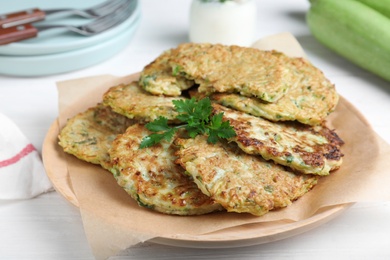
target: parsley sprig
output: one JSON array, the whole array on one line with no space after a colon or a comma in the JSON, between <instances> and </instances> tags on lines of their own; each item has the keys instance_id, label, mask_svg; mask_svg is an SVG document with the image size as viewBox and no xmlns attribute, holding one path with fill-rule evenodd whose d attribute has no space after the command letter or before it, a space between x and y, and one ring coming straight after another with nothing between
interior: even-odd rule
<instances>
[{"instance_id":1,"label":"parsley sprig","mask_svg":"<svg viewBox=\"0 0 390 260\"><path fill-rule=\"evenodd\" d=\"M207 142L212 143L216 143L220 138L225 139L236 136L236 134L233 128L228 121L223 121L223 112L212 116L212 108L210 99L207 97L198 101L194 98L183 100L176 100L172 101L177 112L179 113L176 117L179 121L185 124L174 126L169 126L167 118L161 116L146 125L147 129L153 132L151 135L144 137L140 144L140 148L150 147L162 141L163 140L170 141L179 129L185 128L190 138L195 138L197 135L204 134L208 136Z\"/></svg>"}]
</instances>

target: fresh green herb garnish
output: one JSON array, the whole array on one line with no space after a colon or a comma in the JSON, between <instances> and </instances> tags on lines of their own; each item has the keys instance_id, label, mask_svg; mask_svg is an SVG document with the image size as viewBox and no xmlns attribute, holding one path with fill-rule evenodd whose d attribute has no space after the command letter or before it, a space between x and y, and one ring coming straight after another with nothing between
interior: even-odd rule
<instances>
[{"instance_id":1,"label":"fresh green herb garnish","mask_svg":"<svg viewBox=\"0 0 390 260\"><path fill-rule=\"evenodd\" d=\"M147 124L146 123L146 128L154 134L144 137L140 144L140 148L150 147L162 141L163 140L170 141L179 129L185 128L190 138L194 138L200 134L208 135L207 141L210 143L216 143L220 138L225 139L236 136L236 134L233 128L228 121L222 121L223 113L221 113L211 116L212 112L211 100L207 97L198 101L194 98L183 100L177 100L173 101L174 106L176 111L179 113L176 118L177 119L185 124L174 126L169 126L167 118L161 116L155 120Z\"/></svg>"},{"instance_id":2,"label":"fresh green herb garnish","mask_svg":"<svg viewBox=\"0 0 390 260\"><path fill-rule=\"evenodd\" d=\"M292 163L294 161L294 157L291 155L287 156L286 159L287 163Z\"/></svg>"}]
</instances>

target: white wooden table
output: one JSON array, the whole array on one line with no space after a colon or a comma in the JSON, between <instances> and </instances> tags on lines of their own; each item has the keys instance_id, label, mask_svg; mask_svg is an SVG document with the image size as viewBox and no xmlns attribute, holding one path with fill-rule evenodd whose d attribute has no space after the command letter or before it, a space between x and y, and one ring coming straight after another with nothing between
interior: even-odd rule
<instances>
[{"instance_id":1,"label":"white wooden table","mask_svg":"<svg viewBox=\"0 0 390 260\"><path fill-rule=\"evenodd\" d=\"M101 74L125 75L139 71L148 63L163 51L180 43L188 41L188 15L190 0L142 0L142 22L133 40L123 52L96 66L70 73L45 77L23 78L0 76L0 111L12 119L40 151L48 127L58 115L56 81ZM311 259L390 259L390 202L366 203L357 204L335 219L315 229L294 237L279 241L250 247L225 249L197 249L172 247L149 243L145 243L120 253L110 259ZM79 211L56 192L51 192L30 200L0 202L0 259L94 259L84 233ZM298 0L258 1L257 5L259 14L257 36L259 38L277 33L289 31L297 38L313 63L320 68L336 85L338 91L360 110L380 136L390 144L390 83L362 70L320 45L311 35L305 22L304 16L309 6L308 0Z\"/></svg>"}]
</instances>

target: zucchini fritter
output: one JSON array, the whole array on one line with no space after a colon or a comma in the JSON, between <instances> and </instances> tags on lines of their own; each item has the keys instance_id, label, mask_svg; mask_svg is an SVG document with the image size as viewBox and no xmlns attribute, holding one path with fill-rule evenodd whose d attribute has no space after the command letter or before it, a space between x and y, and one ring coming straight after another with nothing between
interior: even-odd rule
<instances>
[{"instance_id":1,"label":"zucchini fritter","mask_svg":"<svg viewBox=\"0 0 390 260\"><path fill-rule=\"evenodd\" d=\"M205 136L198 136L194 139L177 139L175 143L181 147L176 154L180 157L176 161L191 175L198 186L202 191L224 207L227 211L241 213L245 212L260 216L265 214L271 210L288 206L295 200L309 191L317 182L318 176L299 174L295 174L287 170L283 167L267 161L258 156L246 154L233 143L221 142L214 144L208 144Z\"/></svg>"},{"instance_id":2,"label":"zucchini fritter","mask_svg":"<svg viewBox=\"0 0 390 260\"><path fill-rule=\"evenodd\" d=\"M286 123L282 122L275 123L259 117L255 117L244 113L227 108L217 104L213 104L213 113L216 114L223 112L223 120L228 120L236 132L236 136L231 139L244 151L250 154L256 154L260 155L267 160L272 160L276 163L290 167L296 171L308 174L327 175L333 170L337 169L342 163L342 154L339 147L344 143L334 131L329 130L325 125L309 126L297 123L291 122Z\"/></svg>"},{"instance_id":3,"label":"zucchini fritter","mask_svg":"<svg viewBox=\"0 0 390 260\"><path fill-rule=\"evenodd\" d=\"M134 121L126 117L112 111L110 107L103 106L100 102L97 106L90 108L84 112L80 113L69 120L59 134L59 144L63 149L66 152L75 156L80 159L94 164L98 164L107 169L111 168L111 162L109 157L108 150L111 146L111 144L117 135L125 132L126 128L134 123Z\"/></svg>"},{"instance_id":4,"label":"zucchini fritter","mask_svg":"<svg viewBox=\"0 0 390 260\"><path fill-rule=\"evenodd\" d=\"M175 51L173 49L165 52L158 57L152 62L146 66L144 68L141 73L139 81L141 87L152 94L156 95L179 96L181 95L182 91L188 89L194 85L194 82L183 77L177 76L172 76L172 69L169 65L168 61Z\"/></svg>"},{"instance_id":5,"label":"zucchini fritter","mask_svg":"<svg viewBox=\"0 0 390 260\"><path fill-rule=\"evenodd\" d=\"M160 116L163 116L172 122L176 122L175 118L178 114L174 109L173 100L184 99L184 97L180 97L172 98L174 97L156 96L151 94L143 90L138 84L138 82L133 82L127 85L122 84L117 86L111 87L103 96L103 104L111 107L114 111L127 117L143 123L155 120Z\"/></svg>"},{"instance_id":6,"label":"zucchini fritter","mask_svg":"<svg viewBox=\"0 0 390 260\"><path fill-rule=\"evenodd\" d=\"M235 46L229 46L217 44L202 44L186 43L178 46L177 52L169 61L174 75L179 75L195 81L199 85L199 92L204 92L208 94L215 92L239 93L244 96L253 96L258 98L267 102L275 102L285 94L289 88L298 83L296 78L293 72L289 66L285 66L289 59L286 55L275 51L262 51L257 49Z\"/></svg>"},{"instance_id":7,"label":"zucchini fritter","mask_svg":"<svg viewBox=\"0 0 390 260\"><path fill-rule=\"evenodd\" d=\"M291 71L296 70L296 74L301 76L298 84L293 85L289 90L287 94L282 97L277 101L273 103L265 102L257 98L243 96L236 94L216 93L211 96L211 99L221 104L238 110L247 113L274 121L298 121L304 124L313 125L321 124L325 119L336 107L339 98L334 86L329 80L325 78L320 70L314 67L306 60L299 58L294 58L290 60L291 66Z\"/></svg>"},{"instance_id":8,"label":"zucchini fritter","mask_svg":"<svg viewBox=\"0 0 390 260\"><path fill-rule=\"evenodd\" d=\"M127 129L125 133L118 136L115 140L109 153L113 162L113 167L111 170L119 185L124 188L129 195L137 201L140 206L150 208L156 211L168 214L187 215L198 215L216 211L222 210L222 207L200 191L189 175L186 175L183 168L174 163L176 156L174 155L175 149L171 142L164 141L152 147L141 149L139 147L142 138L151 134L143 125L135 124Z\"/></svg>"}]
</instances>

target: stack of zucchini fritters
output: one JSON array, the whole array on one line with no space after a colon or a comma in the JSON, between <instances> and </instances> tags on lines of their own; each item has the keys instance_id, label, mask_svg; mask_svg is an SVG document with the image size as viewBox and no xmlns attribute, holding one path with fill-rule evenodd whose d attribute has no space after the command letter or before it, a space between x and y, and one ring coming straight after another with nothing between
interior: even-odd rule
<instances>
[{"instance_id":1,"label":"stack of zucchini fritters","mask_svg":"<svg viewBox=\"0 0 390 260\"><path fill-rule=\"evenodd\" d=\"M325 127L325 118L336 108L338 97L334 85L327 80L321 71L302 58L292 58L275 51L263 51L251 48L213 44L184 43L163 53L143 69L138 81L111 87L96 106L71 118L59 134L59 143L66 152L88 162L100 165L111 172L121 187L142 206L167 214L186 215L196 215L225 210L229 212L250 213L259 217L274 209L285 207L312 189L319 179L341 166L343 156L340 149L343 142L334 131ZM207 142L207 137L199 135L194 138L187 137L185 131L178 131L171 141L164 141L149 148L139 148L142 139L152 133L144 125L163 115L173 125L178 123L172 100L195 98L200 99L207 96L212 100L213 114L223 113L223 121L229 121L237 136L212 144Z\"/></svg>"}]
</instances>

